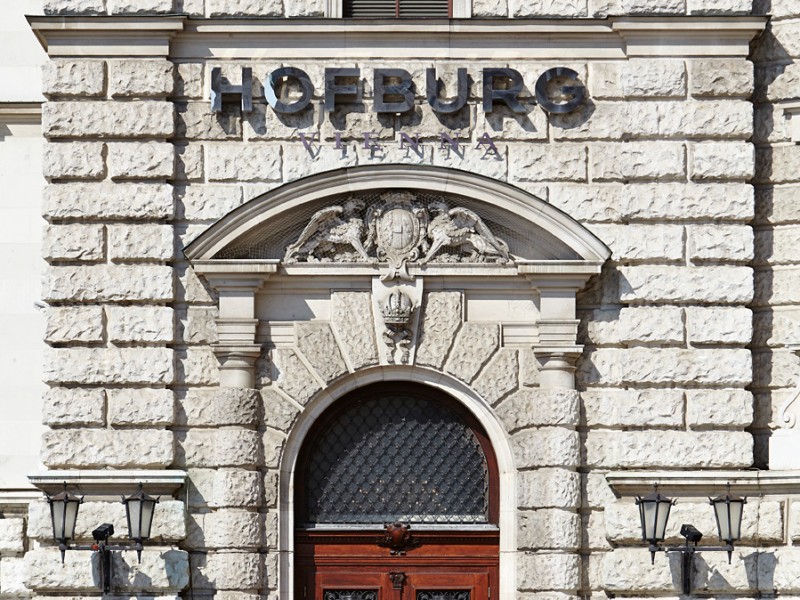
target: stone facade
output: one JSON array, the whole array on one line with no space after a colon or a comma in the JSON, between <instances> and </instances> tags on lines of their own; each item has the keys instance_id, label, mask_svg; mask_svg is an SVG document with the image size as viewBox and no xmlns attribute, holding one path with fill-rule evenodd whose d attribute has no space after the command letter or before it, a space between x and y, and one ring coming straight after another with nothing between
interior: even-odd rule
<instances>
[{"instance_id":1,"label":"stone facade","mask_svg":"<svg viewBox=\"0 0 800 600\"><path fill-rule=\"evenodd\" d=\"M379 24L380 52L370 26L353 20L346 40L323 2L47 0L32 25L51 53L43 74L44 195L42 200L46 314L42 462L47 470L31 480L47 492L63 480L87 493L75 539L87 542L96 523L112 521L125 537L119 480L145 479L145 489L164 494L140 564L130 551L115 555L114 594L125 598L298 599L291 563L295 460L314 421L348 392L377 381L422 383L451 395L482 422L500 463L500 594L504 599L679 595L681 566L671 554L650 565L633 500L655 481L680 500L671 519L667 543L680 543L679 525L689 521L713 539L713 515L703 496L731 488L748 496L742 538L730 566L722 553L695 557L694 592L708 596L800 595L800 493L794 424L800 363L790 345L800 343L796 196L800 160L782 104L799 95L794 71L800 10L789 1L691 0L474 1L460 27L417 21L413 32ZM323 211L338 207L341 224L369 228L370 216L344 210L348 198L376 207L388 190L444 200L449 208L471 213L472 256L454 251L425 265L411 252L389 270L385 260L364 261L319 224ZM0 522L0 598L95 597L98 571L89 554L70 551L61 567L44 500L7 510ZM552 67L572 68L588 96L575 111L550 114L534 100L538 76ZM266 104L269 73L282 65L301 68L314 87L310 108L281 115ZM513 67L522 74L524 115L500 106L487 113L481 101L483 68ZM407 69L416 83L413 107L399 114L378 113L375 68ZM473 81L466 105L456 113L438 116L427 103L424 81L429 66L454 90L457 68L467 68ZM363 100L324 112L325 68L359 68ZM238 95L225 96L219 113L208 103L214 67L237 86L245 67L252 67L254 110L243 112ZM340 252L283 260L307 224ZM400 290L414 307L401 328L387 327L387 295ZM425 203L431 233L436 212Z\"/></svg>"}]
</instances>

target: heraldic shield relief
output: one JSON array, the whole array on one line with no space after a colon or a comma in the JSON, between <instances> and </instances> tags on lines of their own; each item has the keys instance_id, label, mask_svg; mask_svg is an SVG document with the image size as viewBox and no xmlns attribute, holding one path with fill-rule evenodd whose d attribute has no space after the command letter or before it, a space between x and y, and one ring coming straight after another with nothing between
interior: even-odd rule
<instances>
[{"instance_id":1,"label":"heraldic shield relief","mask_svg":"<svg viewBox=\"0 0 800 600\"><path fill-rule=\"evenodd\" d=\"M296 241L288 246L283 259L284 263L311 262L388 262L388 270L381 280L411 280L406 263L450 262L475 263L493 262L501 265L511 260L507 243L496 237L480 217L474 211L461 207L450 208L445 202L439 200L423 203L415 195L408 192L389 192L381 195L379 201L365 209L363 201L351 197L342 204L324 208L314 214Z\"/></svg>"}]
</instances>

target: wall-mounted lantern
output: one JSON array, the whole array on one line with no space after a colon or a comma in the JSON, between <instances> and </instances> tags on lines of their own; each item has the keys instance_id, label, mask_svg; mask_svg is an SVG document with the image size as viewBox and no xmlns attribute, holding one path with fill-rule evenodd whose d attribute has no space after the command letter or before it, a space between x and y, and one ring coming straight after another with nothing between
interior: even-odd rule
<instances>
[{"instance_id":1,"label":"wall-mounted lantern","mask_svg":"<svg viewBox=\"0 0 800 600\"><path fill-rule=\"evenodd\" d=\"M685 539L684 546L660 546L664 539L670 510L675 501L659 493L655 483L654 492L644 497L637 496L636 503L639 508L643 540L648 542L651 555L651 563L654 562L655 553L659 551L680 553L682 557L682 592L687 595L691 593L692 587L693 555L698 551L724 551L728 553L728 560L730 564L735 542L741 538L741 522L746 499L730 494L730 483L726 493L715 498L709 498L716 519L719 539L726 544L722 546L697 546L698 542L702 539L703 533L690 524L683 524L679 532Z\"/></svg>"},{"instance_id":2,"label":"wall-mounted lantern","mask_svg":"<svg viewBox=\"0 0 800 600\"><path fill-rule=\"evenodd\" d=\"M106 542L115 533L113 524L103 523L91 532L95 542L90 546L72 546L79 507L84 498L69 494L65 481L63 491L54 496L46 495L50 508L54 539L58 542L63 564L66 550L90 550L99 554L103 592L108 594L111 584L111 551L136 550L138 559L141 560L142 542L149 540L155 506L160 500L147 495L143 490L143 485L139 482L137 491L128 497L122 497L122 502L125 506L128 525L129 538L135 543L131 546L121 545L110 545Z\"/></svg>"}]
</instances>

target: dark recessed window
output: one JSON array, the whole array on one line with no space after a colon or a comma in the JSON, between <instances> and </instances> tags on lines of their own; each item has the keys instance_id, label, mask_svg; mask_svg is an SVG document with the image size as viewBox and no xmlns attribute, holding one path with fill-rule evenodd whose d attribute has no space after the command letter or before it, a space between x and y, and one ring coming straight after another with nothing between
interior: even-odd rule
<instances>
[{"instance_id":1,"label":"dark recessed window","mask_svg":"<svg viewBox=\"0 0 800 600\"><path fill-rule=\"evenodd\" d=\"M343 16L347 18L409 18L428 17L449 18L451 14L451 0L343 0Z\"/></svg>"}]
</instances>

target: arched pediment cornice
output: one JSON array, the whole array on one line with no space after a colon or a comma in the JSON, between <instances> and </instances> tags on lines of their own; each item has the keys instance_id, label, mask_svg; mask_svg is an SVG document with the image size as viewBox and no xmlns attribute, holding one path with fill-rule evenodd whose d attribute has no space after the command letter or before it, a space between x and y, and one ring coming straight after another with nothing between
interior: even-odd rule
<instances>
[{"instance_id":1,"label":"arched pediment cornice","mask_svg":"<svg viewBox=\"0 0 800 600\"><path fill-rule=\"evenodd\" d=\"M268 226L269 222L310 204L317 204L326 198L372 190L398 189L466 198L513 216L528 224L532 231L544 232L569 251L560 259L603 263L611 253L604 243L570 216L531 194L510 185L482 176L447 168L395 165L346 168L314 175L287 184L257 197L231 212L207 229L185 248L185 254L190 261L206 262L218 258L219 253L257 230Z\"/></svg>"}]
</instances>

